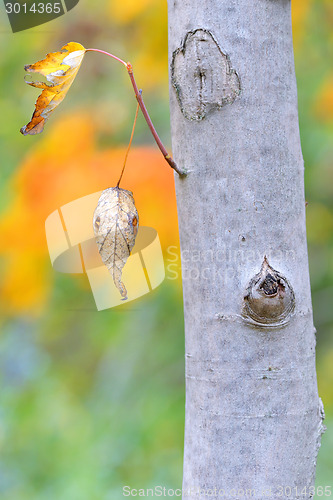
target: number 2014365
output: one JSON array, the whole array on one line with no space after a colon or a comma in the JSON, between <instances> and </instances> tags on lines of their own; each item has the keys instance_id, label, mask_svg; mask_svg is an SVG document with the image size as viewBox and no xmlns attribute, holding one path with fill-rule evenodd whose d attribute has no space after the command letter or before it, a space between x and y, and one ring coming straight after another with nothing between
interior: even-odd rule
<instances>
[{"instance_id":1,"label":"number 2014365","mask_svg":"<svg viewBox=\"0 0 333 500\"><path fill-rule=\"evenodd\" d=\"M56 14L60 14L62 11L62 7L60 2L54 3L34 3L30 5L26 3L21 4L16 2L17 3L7 3L5 4L7 14L25 14L29 13L44 14L44 13L49 14L53 13Z\"/></svg>"}]
</instances>

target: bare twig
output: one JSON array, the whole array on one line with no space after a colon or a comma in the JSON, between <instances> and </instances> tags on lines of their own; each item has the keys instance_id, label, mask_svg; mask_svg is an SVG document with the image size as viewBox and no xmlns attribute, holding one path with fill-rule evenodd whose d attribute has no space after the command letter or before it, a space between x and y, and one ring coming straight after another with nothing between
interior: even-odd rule
<instances>
[{"instance_id":1,"label":"bare twig","mask_svg":"<svg viewBox=\"0 0 333 500\"><path fill-rule=\"evenodd\" d=\"M108 52L102 50L90 48L85 51L90 51L99 52L113 58L125 66L128 72L133 88L135 95L141 110L149 128L157 144L165 159L168 163L180 176L184 176L187 173L179 168L171 156L167 151L159 137L155 128L152 122L137 85L134 77L133 70L131 63L127 63L121 59Z\"/></svg>"}]
</instances>

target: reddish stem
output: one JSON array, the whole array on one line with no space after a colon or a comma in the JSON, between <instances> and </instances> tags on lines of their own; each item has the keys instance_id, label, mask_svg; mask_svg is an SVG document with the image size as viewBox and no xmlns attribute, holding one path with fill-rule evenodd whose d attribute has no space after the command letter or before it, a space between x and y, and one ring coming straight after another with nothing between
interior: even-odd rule
<instances>
[{"instance_id":1,"label":"reddish stem","mask_svg":"<svg viewBox=\"0 0 333 500\"><path fill-rule=\"evenodd\" d=\"M131 63L127 63L127 69L138 103L147 123L148 126L155 140L165 159L174 170L180 175L185 175L177 166L172 157L168 153L160 139L152 122L146 107L142 98L142 96L138 88L134 77L133 70Z\"/></svg>"},{"instance_id":2,"label":"reddish stem","mask_svg":"<svg viewBox=\"0 0 333 500\"><path fill-rule=\"evenodd\" d=\"M108 52L102 50L89 48L91 49L86 49L86 52L89 51L99 52L113 58L123 64L126 68L128 72L133 88L135 95L141 110L149 128L157 144L165 159L172 168L181 176L185 175L185 172L179 169L177 165L169 153L168 153L160 139L150 117L141 95L141 93L138 88L134 77L133 70L131 63L126 63L121 59Z\"/></svg>"},{"instance_id":3,"label":"reddish stem","mask_svg":"<svg viewBox=\"0 0 333 500\"><path fill-rule=\"evenodd\" d=\"M86 53L88 51L92 51L101 53L107 55L120 62L126 67L127 67L127 63L121 59L110 53L99 49L88 48L90 49L86 49Z\"/></svg>"}]
</instances>

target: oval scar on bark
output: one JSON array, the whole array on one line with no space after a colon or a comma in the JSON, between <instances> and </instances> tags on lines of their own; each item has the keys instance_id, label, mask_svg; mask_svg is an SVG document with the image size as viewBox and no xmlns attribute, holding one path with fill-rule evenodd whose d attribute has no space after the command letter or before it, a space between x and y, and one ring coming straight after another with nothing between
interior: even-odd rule
<instances>
[{"instance_id":1,"label":"oval scar on bark","mask_svg":"<svg viewBox=\"0 0 333 500\"><path fill-rule=\"evenodd\" d=\"M254 276L249 283L244 298L242 314L244 319L250 321L252 324L260 326L279 326L288 322L295 307L295 297L293 289L287 279L276 270L270 266L265 256L259 273Z\"/></svg>"},{"instance_id":2,"label":"oval scar on bark","mask_svg":"<svg viewBox=\"0 0 333 500\"><path fill-rule=\"evenodd\" d=\"M187 119L198 121L204 119L207 114L215 109L221 109L224 105L233 103L236 98L240 93L240 80L235 70L231 68L229 57L223 53L219 45L211 32L205 29L197 29L187 33L182 46L173 52L171 67L171 79L181 111Z\"/></svg>"}]
</instances>

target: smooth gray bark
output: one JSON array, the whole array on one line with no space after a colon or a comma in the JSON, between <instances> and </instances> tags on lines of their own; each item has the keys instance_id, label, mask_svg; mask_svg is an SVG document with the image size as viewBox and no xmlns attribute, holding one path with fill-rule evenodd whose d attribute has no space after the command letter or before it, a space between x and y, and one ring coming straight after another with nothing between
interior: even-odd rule
<instances>
[{"instance_id":1,"label":"smooth gray bark","mask_svg":"<svg viewBox=\"0 0 333 500\"><path fill-rule=\"evenodd\" d=\"M303 163L300 143L291 28L290 0L169 0L169 46L171 117L173 154L178 165L189 172L187 176L176 180L182 259L186 344L186 414L183 489L193 489L191 498L208 499L211 490L224 498L311 498L314 481L316 461L322 431L323 409L318 396L315 367L315 330L313 324L306 241ZM251 299L258 313L249 318L246 307ZM285 314L273 316L280 306ZM260 268L267 281L261 280ZM281 303L290 300L286 307Z\"/></svg>"}]
</instances>

